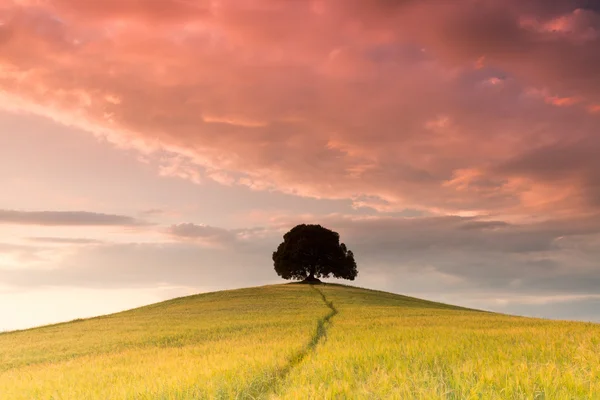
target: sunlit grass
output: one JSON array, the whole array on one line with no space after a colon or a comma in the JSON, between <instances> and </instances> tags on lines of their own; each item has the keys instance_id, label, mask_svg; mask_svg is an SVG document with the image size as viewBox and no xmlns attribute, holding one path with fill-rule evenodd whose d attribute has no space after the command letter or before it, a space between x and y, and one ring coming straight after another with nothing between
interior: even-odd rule
<instances>
[{"instance_id":1,"label":"sunlit grass","mask_svg":"<svg viewBox=\"0 0 600 400\"><path fill-rule=\"evenodd\" d=\"M307 287L289 286L272 286L187 297L106 317L0 335L0 399L40 399L205 398L233 398L244 393L262 392L261 385L269 385L274 370L285 367L289 358L302 349L314 331L316 321L328 313L320 297Z\"/></svg>"},{"instance_id":2,"label":"sunlit grass","mask_svg":"<svg viewBox=\"0 0 600 400\"><path fill-rule=\"evenodd\" d=\"M276 398L293 399L305 398L426 399L600 399L600 326L595 324L551 321L507 316L473 311L431 308L374 292L331 286L321 288L329 300L340 310L328 332L327 338L304 363L288 375L287 379L277 386Z\"/></svg>"},{"instance_id":3,"label":"sunlit grass","mask_svg":"<svg viewBox=\"0 0 600 400\"><path fill-rule=\"evenodd\" d=\"M579 399L600 398L600 325L513 317L468 310L385 293L334 285L279 285L192 296L109 316L0 335L0 399L211 399L215 398L352 399Z\"/></svg>"}]
</instances>

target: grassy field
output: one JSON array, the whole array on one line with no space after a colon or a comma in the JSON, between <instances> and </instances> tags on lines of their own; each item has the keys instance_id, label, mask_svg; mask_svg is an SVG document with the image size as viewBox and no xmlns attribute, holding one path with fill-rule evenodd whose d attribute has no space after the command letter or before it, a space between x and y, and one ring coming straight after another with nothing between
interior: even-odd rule
<instances>
[{"instance_id":1,"label":"grassy field","mask_svg":"<svg viewBox=\"0 0 600 400\"><path fill-rule=\"evenodd\" d=\"M269 286L191 296L112 315L22 331L0 334L0 399L259 399L550 399L600 399L600 325L513 317L469 310L392 294L336 285L294 285Z\"/></svg>"}]
</instances>

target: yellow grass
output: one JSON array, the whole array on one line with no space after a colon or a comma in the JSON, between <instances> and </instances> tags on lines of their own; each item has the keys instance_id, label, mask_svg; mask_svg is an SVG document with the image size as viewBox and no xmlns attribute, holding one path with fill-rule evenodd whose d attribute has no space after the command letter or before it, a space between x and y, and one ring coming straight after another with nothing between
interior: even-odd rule
<instances>
[{"instance_id":1,"label":"yellow grass","mask_svg":"<svg viewBox=\"0 0 600 400\"><path fill-rule=\"evenodd\" d=\"M0 335L0 399L189 399L238 398L309 399L348 398L380 399L600 399L600 324L550 321L506 316L463 309L386 293L335 285L277 285L186 297L113 315Z\"/></svg>"}]
</instances>

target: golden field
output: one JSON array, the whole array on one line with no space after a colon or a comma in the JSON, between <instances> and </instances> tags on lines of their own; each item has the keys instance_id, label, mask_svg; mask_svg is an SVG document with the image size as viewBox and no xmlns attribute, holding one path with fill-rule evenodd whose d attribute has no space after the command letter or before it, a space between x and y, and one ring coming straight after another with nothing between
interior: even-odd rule
<instances>
[{"instance_id":1,"label":"golden field","mask_svg":"<svg viewBox=\"0 0 600 400\"><path fill-rule=\"evenodd\" d=\"M333 399L600 399L600 324L555 321L509 316L460 308L393 294L339 285L317 285L287 284L218 292L180 298L116 314L26 330L0 334L0 399Z\"/></svg>"}]
</instances>

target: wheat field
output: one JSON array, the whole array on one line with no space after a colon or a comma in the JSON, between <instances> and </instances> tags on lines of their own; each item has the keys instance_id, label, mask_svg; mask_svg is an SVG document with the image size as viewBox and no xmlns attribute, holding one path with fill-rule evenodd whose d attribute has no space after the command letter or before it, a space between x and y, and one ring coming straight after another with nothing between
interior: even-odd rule
<instances>
[{"instance_id":1,"label":"wheat field","mask_svg":"<svg viewBox=\"0 0 600 400\"><path fill-rule=\"evenodd\" d=\"M600 324L555 321L509 316L465 309L387 293L339 285L315 285L287 284L218 292L180 298L116 314L26 330L0 334L0 399L317 399L600 399Z\"/></svg>"}]
</instances>

